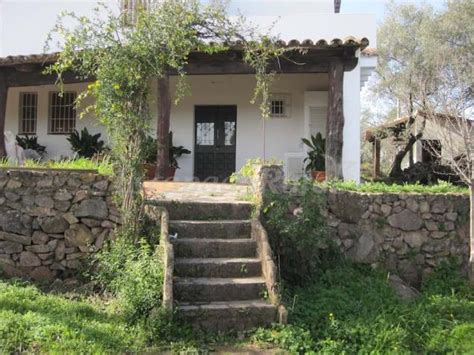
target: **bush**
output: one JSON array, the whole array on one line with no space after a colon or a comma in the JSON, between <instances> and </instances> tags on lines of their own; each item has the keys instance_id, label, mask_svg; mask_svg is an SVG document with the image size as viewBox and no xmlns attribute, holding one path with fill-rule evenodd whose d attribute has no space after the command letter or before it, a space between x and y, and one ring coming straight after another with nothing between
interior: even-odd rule
<instances>
[{"instance_id":1,"label":"bush","mask_svg":"<svg viewBox=\"0 0 474 355\"><path fill-rule=\"evenodd\" d=\"M299 284L311 279L323 263L331 259L337 255L327 235L326 219L324 213L326 202L324 194L308 181L302 181L297 187L296 196L270 193L265 196L263 204L264 221L268 231L271 246L276 255L282 278L291 284Z\"/></svg>"},{"instance_id":2,"label":"bush","mask_svg":"<svg viewBox=\"0 0 474 355\"><path fill-rule=\"evenodd\" d=\"M72 151L76 152L79 157L91 158L95 155L101 152L104 148L104 141L100 140L101 134L99 133L92 135L88 132L86 127L79 133L75 130L67 139L71 146Z\"/></svg>"},{"instance_id":3,"label":"bush","mask_svg":"<svg viewBox=\"0 0 474 355\"><path fill-rule=\"evenodd\" d=\"M158 309L161 305L163 282L163 272L162 255L160 255L160 245L155 250L145 239L141 239L137 245L133 244L124 236L119 234L116 240L97 254L96 259L98 263L98 271L94 278L107 290L112 293L117 297L120 308L124 314L127 321L133 324L146 320L154 309Z\"/></svg>"}]
</instances>

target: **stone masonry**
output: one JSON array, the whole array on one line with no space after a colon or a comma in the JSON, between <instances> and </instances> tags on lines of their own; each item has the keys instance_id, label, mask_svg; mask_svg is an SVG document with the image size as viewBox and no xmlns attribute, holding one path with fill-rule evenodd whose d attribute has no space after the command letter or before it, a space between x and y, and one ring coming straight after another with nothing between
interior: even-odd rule
<instances>
[{"instance_id":1,"label":"stone masonry","mask_svg":"<svg viewBox=\"0 0 474 355\"><path fill-rule=\"evenodd\" d=\"M31 278L38 281L49 281L57 277L73 277L82 266L82 260L101 248L105 240L111 236L111 232L120 221L119 212L112 204L112 190L109 178L90 172L44 170L40 171L28 170L0 170L0 271L10 277L20 277Z\"/></svg>"},{"instance_id":2,"label":"stone masonry","mask_svg":"<svg viewBox=\"0 0 474 355\"><path fill-rule=\"evenodd\" d=\"M333 189L325 189L321 191L327 202L325 210L330 237L338 246L345 256L358 263L370 264L375 267L382 267L398 275L413 286L418 286L422 278L429 273L444 260L454 258L461 262L462 271L467 272L469 256L469 196L461 194L380 193L365 193ZM272 165L257 170L256 181L252 183L255 194L260 195L267 191L290 194L298 200L297 192L292 185L284 185L282 177L282 166Z\"/></svg>"},{"instance_id":3,"label":"stone masonry","mask_svg":"<svg viewBox=\"0 0 474 355\"><path fill-rule=\"evenodd\" d=\"M327 195L328 207L328 223L332 237L340 247L344 254L357 262L381 265L398 274L412 285L418 285L423 276L430 273L441 261L453 257L461 261L463 267L467 266L469 255L469 196L460 194L363 193L337 190L329 190Z\"/></svg>"}]
</instances>

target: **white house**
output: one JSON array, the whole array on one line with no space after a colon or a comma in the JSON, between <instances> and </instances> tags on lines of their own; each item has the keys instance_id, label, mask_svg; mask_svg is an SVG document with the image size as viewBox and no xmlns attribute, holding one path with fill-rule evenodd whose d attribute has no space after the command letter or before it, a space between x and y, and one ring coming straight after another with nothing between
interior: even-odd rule
<instances>
[{"instance_id":1,"label":"white house","mask_svg":"<svg viewBox=\"0 0 474 355\"><path fill-rule=\"evenodd\" d=\"M171 111L171 128L175 145L182 145L191 150L193 154L180 158L176 180L192 180L195 176L228 174L239 169L249 159L258 157L283 161L287 178L298 178L304 174L303 161L306 154L301 139L320 132L325 135L331 104L335 109L339 105L344 116L343 139L328 137L329 144L342 145L342 166L344 179L360 181L360 91L377 63L372 51L363 52L369 43L376 45L374 15L335 13L333 0L297 2L298 6L291 6L291 1L259 1L237 4L250 20L264 28L275 22L273 30L282 40L282 44L299 43L310 49L305 68L284 65L272 88L272 118L261 121L258 106L250 103L255 83L254 75L242 66L229 65L230 58L217 58L225 70L200 67L198 58L189 72L190 93ZM47 34L61 10L70 10L82 14L91 13L96 1L1 0L0 5L0 131L10 131L16 134L38 135L38 142L47 147L48 158L54 159L72 155L66 137L72 131L87 127L92 132L104 132L103 128L92 116L79 121L79 114L68 106L87 84L71 78L65 89L68 94L59 100L53 78L41 75L39 70L53 58L42 53ZM343 64L343 74L341 78L342 102L332 103L329 81L331 64L334 59ZM156 118L156 100L149 104ZM152 97L157 97L155 83Z\"/></svg>"}]
</instances>

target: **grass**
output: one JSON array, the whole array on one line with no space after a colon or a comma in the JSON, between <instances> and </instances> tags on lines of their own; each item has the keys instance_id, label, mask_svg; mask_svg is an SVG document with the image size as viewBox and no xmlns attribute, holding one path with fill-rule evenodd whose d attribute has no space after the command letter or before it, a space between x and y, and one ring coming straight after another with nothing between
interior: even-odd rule
<instances>
[{"instance_id":1,"label":"grass","mask_svg":"<svg viewBox=\"0 0 474 355\"><path fill-rule=\"evenodd\" d=\"M326 354L339 353L351 354L360 353L430 353L434 354L457 353L474 353L474 290L456 276L452 269L442 270L424 284L422 295L416 302L410 303L403 302L397 299L387 284L386 274L374 271L369 268L346 265L324 272L309 286L289 289L286 296L287 304L290 310L289 326L277 326L269 330L259 330L253 336L253 342L270 343L294 353L322 353Z\"/></svg>"},{"instance_id":2,"label":"grass","mask_svg":"<svg viewBox=\"0 0 474 355\"><path fill-rule=\"evenodd\" d=\"M26 160L21 167L28 168L60 169L73 170L97 170L99 174L106 175L113 175L113 169L112 164L108 158L105 158L99 161L97 160L85 158L77 158L75 159L52 160L44 161ZM12 164L8 160L4 159L0 161L0 167L19 167L19 165Z\"/></svg>"},{"instance_id":3,"label":"grass","mask_svg":"<svg viewBox=\"0 0 474 355\"><path fill-rule=\"evenodd\" d=\"M99 353L156 352L167 349L181 353L204 353L225 345L237 348L252 346L256 349L274 347L287 350L291 353L353 354L358 353L430 353L435 354L456 353L461 354L474 353L474 290L455 274L454 267L446 265L424 284L421 297L413 303L406 303L397 299L387 284L387 274L363 266L339 265L322 273L315 279L303 287L286 288L285 300L289 313L289 325L257 330L243 339L239 338L197 334L186 327L175 326L171 337L162 335L159 328L150 332L140 323L130 327L121 313L116 301L68 294L56 295L44 293L34 286L24 283L0 281L0 353L23 352L52 353Z\"/></svg>"},{"instance_id":4,"label":"grass","mask_svg":"<svg viewBox=\"0 0 474 355\"><path fill-rule=\"evenodd\" d=\"M94 298L86 299L70 299L63 295L52 295L43 293L37 288L28 284L15 282L9 283L0 280L0 353L30 352L41 353L107 353L131 351L138 351L144 347L144 335L140 328L128 326L122 317L116 313L104 302Z\"/></svg>"},{"instance_id":5,"label":"grass","mask_svg":"<svg viewBox=\"0 0 474 355\"><path fill-rule=\"evenodd\" d=\"M468 187L456 186L447 182L441 182L435 185L407 184L388 184L380 182L367 182L360 184L358 184L352 181L340 181L336 182L329 182L323 185L336 189L370 193L421 193L436 194L459 193L465 194L469 193Z\"/></svg>"}]
</instances>

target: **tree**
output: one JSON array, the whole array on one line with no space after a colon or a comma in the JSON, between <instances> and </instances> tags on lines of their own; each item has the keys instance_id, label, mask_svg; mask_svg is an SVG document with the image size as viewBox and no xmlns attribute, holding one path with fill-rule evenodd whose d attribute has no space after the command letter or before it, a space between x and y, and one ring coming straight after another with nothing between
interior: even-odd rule
<instances>
[{"instance_id":1,"label":"tree","mask_svg":"<svg viewBox=\"0 0 474 355\"><path fill-rule=\"evenodd\" d=\"M179 77L175 102L186 93L186 66L190 52L197 51L210 54L228 50L236 40L240 40L243 47L244 59L256 72L255 98L261 99L262 118L268 116L268 90L273 75L268 70L269 61L293 48L278 48L275 38L260 34L243 20L231 21L227 15L225 5L217 1L202 6L198 0L129 0L121 13L117 14L104 6L97 9L96 17L80 17L68 12L58 22L53 32L62 40L58 61L48 71L57 74L59 83L65 72L72 71L85 79L95 78L95 82L88 86L88 90L79 96L78 104L87 96L93 96L96 102L82 113L93 111L106 128L111 139L124 229L129 230L124 234L137 238L142 208L141 190L143 153L143 142L150 129L151 118L148 109L151 80L158 80L160 109L157 140L158 174L164 176L169 163L168 150L169 116L171 105L171 97L169 91L169 76L172 71ZM65 25L75 21L75 26Z\"/></svg>"},{"instance_id":2,"label":"tree","mask_svg":"<svg viewBox=\"0 0 474 355\"><path fill-rule=\"evenodd\" d=\"M474 16L474 3L469 0L457 0L448 2L446 10L437 19L437 27L432 29L433 40L432 45L437 49L429 53L429 60L435 63L436 69L437 86L435 92L428 92L420 91L419 95L425 98L425 114L427 119L432 125L433 133L441 143L441 150L431 145L431 151L442 163L450 166L453 171L470 189L470 243L469 268L470 281L474 282L474 142L474 24L472 20Z\"/></svg>"},{"instance_id":3,"label":"tree","mask_svg":"<svg viewBox=\"0 0 474 355\"><path fill-rule=\"evenodd\" d=\"M436 84L435 65L427 59L427 52L432 51L432 38L431 31L435 23L435 14L432 8L426 5L418 6L411 4L396 5L393 1L388 7L388 14L378 32L378 47L379 63L377 70L379 80L375 88L376 93L386 99L393 106L400 106L402 114L409 117L403 135L398 137L401 142L392 164L389 176L395 178L402 173L401 165L403 160L413 146L423 135L424 119L415 131L415 118L414 114L416 110L423 109L425 96L419 96L419 92L429 93Z\"/></svg>"}]
</instances>

